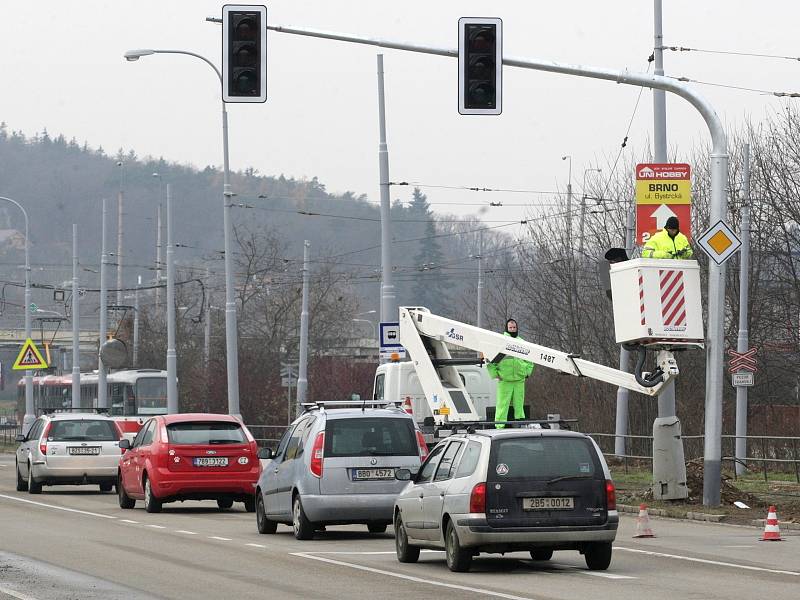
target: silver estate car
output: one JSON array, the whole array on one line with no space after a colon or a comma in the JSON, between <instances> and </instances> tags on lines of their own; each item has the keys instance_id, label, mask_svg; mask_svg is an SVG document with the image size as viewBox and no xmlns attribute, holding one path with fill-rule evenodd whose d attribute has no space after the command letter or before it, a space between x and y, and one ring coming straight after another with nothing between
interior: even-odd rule
<instances>
[{"instance_id":1,"label":"silver estate car","mask_svg":"<svg viewBox=\"0 0 800 600\"><path fill-rule=\"evenodd\" d=\"M18 435L17 439L20 443L16 453L16 468L17 490L37 494L41 492L43 485L72 485L97 484L102 492L111 491L116 481L121 451L118 444L122 436L114 420L104 415L89 413L56 413L42 416L34 422L27 435Z\"/></svg>"},{"instance_id":2,"label":"silver estate car","mask_svg":"<svg viewBox=\"0 0 800 600\"><path fill-rule=\"evenodd\" d=\"M261 449L258 457L269 459L264 465L256 490L256 507L257 525L259 533L275 533L278 523L292 524L295 537L299 540L311 539L316 531L327 525L366 524L371 533L383 533L391 522L395 498L406 484L394 477L397 468L418 468L427 453L427 446L411 415L398 408L327 408L323 405L312 408L298 418L288 429L275 450Z\"/></svg>"},{"instance_id":3,"label":"silver estate car","mask_svg":"<svg viewBox=\"0 0 800 600\"><path fill-rule=\"evenodd\" d=\"M434 448L416 475L410 470L396 470L397 479L411 480L395 502L394 521L397 558L401 562L417 562L421 548L445 549L447 565L452 571L468 571L473 557L482 552L493 553L528 551L533 560L550 560L554 550L577 550L584 555L589 570L605 570L609 566L618 524L615 488L602 453L590 437L570 431L542 429L493 429L464 434L454 434Z\"/></svg>"}]
</instances>

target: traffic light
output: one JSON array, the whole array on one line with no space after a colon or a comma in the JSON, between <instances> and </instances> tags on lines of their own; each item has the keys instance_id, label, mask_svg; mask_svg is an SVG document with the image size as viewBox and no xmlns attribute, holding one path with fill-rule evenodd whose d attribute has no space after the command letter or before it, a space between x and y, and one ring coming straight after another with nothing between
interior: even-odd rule
<instances>
[{"instance_id":1,"label":"traffic light","mask_svg":"<svg viewBox=\"0 0 800 600\"><path fill-rule=\"evenodd\" d=\"M501 114L502 108L502 20L498 18L474 18L464 17L459 19L459 113L463 115L476 114Z\"/></svg>"},{"instance_id":2,"label":"traffic light","mask_svg":"<svg viewBox=\"0 0 800 600\"><path fill-rule=\"evenodd\" d=\"M266 101L266 7L259 5L224 5L223 10L222 72L223 88L223 101L232 103L257 102L262 103Z\"/></svg>"}]
</instances>

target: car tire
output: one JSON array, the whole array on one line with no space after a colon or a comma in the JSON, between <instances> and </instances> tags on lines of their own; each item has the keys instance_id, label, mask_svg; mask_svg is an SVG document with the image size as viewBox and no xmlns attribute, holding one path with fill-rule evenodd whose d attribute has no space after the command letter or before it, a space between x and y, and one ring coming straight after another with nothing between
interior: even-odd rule
<instances>
[{"instance_id":1,"label":"car tire","mask_svg":"<svg viewBox=\"0 0 800 600\"><path fill-rule=\"evenodd\" d=\"M102 484L99 484L100 493L101 492L105 493L110 492L113 490L114 484L106 483Z\"/></svg>"},{"instance_id":2,"label":"car tire","mask_svg":"<svg viewBox=\"0 0 800 600\"><path fill-rule=\"evenodd\" d=\"M387 529L388 525L385 523L371 523L367 525L367 527L369 532L375 534L385 533Z\"/></svg>"},{"instance_id":3,"label":"car tire","mask_svg":"<svg viewBox=\"0 0 800 600\"><path fill-rule=\"evenodd\" d=\"M468 572L471 566L473 556L472 552L461 547L455 527L450 520L447 526L445 540L446 560L448 568L454 572Z\"/></svg>"},{"instance_id":4,"label":"car tire","mask_svg":"<svg viewBox=\"0 0 800 600\"><path fill-rule=\"evenodd\" d=\"M530 555L532 560L537 561L547 561L551 559L553 555L553 549L535 549L530 551Z\"/></svg>"},{"instance_id":5,"label":"car tire","mask_svg":"<svg viewBox=\"0 0 800 600\"><path fill-rule=\"evenodd\" d=\"M24 492L28 490L28 484L27 480L23 479L19 471L18 465L15 461L16 479L16 491Z\"/></svg>"},{"instance_id":6,"label":"car tire","mask_svg":"<svg viewBox=\"0 0 800 600\"><path fill-rule=\"evenodd\" d=\"M587 545L584 551L584 556L587 567L591 570L606 570L610 564L612 556L612 544L608 541L603 543L592 543Z\"/></svg>"},{"instance_id":7,"label":"car tire","mask_svg":"<svg viewBox=\"0 0 800 600\"><path fill-rule=\"evenodd\" d=\"M118 501L120 508L125 509L133 509L135 506L135 500L129 497L126 492L120 478L120 479L116 485L118 494Z\"/></svg>"},{"instance_id":8,"label":"car tire","mask_svg":"<svg viewBox=\"0 0 800 600\"><path fill-rule=\"evenodd\" d=\"M251 513L255 512L256 506L255 495L244 500L244 505L246 512Z\"/></svg>"},{"instance_id":9,"label":"car tire","mask_svg":"<svg viewBox=\"0 0 800 600\"><path fill-rule=\"evenodd\" d=\"M31 494L40 494L42 490L42 483L36 481L33 476L32 465L29 462L28 467L28 478L27 482L28 492Z\"/></svg>"},{"instance_id":10,"label":"car tire","mask_svg":"<svg viewBox=\"0 0 800 600\"><path fill-rule=\"evenodd\" d=\"M407 533L402 521L402 517L398 513L395 523L395 542L397 558L400 563L414 563L418 561L420 553L420 548L409 544Z\"/></svg>"},{"instance_id":11,"label":"car tire","mask_svg":"<svg viewBox=\"0 0 800 600\"><path fill-rule=\"evenodd\" d=\"M294 535L297 540L308 540L313 539L315 527L307 517L303 509L300 494L295 494L292 506L293 528Z\"/></svg>"},{"instance_id":12,"label":"car tire","mask_svg":"<svg viewBox=\"0 0 800 600\"><path fill-rule=\"evenodd\" d=\"M219 510L223 510L230 509L233 505L233 500L229 498L222 498L217 500L217 503Z\"/></svg>"},{"instance_id":13,"label":"car tire","mask_svg":"<svg viewBox=\"0 0 800 600\"><path fill-rule=\"evenodd\" d=\"M145 510L149 513L159 513L162 509L162 503L157 499L153 493L149 479L145 474L144 482Z\"/></svg>"},{"instance_id":14,"label":"car tire","mask_svg":"<svg viewBox=\"0 0 800 600\"><path fill-rule=\"evenodd\" d=\"M264 502L260 490L256 491L256 513L257 529L260 534L276 534L278 523L269 519L266 514Z\"/></svg>"}]
</instances>

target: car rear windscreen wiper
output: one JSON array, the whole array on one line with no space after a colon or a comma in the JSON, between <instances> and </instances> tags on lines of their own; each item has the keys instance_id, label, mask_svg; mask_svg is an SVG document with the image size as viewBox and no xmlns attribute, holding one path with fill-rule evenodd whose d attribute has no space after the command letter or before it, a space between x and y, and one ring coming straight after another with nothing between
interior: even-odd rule
<instances>
[{"instance_id":1,"label":"car rear windscreen wiper","mask_svg":"<svg viewBox=\"0 0 800 600\"><path fill-rule=\"evenodd\" d=\"M593 476L589 475L572 475L570 476L562 476L551 479L546 482L548 484L556 483L557 482L567 480L593 479Z\"/></svg>"}]
</instances>

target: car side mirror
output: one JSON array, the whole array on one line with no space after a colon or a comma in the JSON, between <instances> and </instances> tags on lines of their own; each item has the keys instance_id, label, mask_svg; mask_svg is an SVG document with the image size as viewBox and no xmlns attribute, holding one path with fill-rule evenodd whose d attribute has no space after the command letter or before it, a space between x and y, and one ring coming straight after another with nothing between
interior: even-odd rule
<instances>
[{"instance_id":1,"label":"car side mirror","mask_svg":"<svg viewBox=\"0 0 800 600\"><path fill-rule=\"evenodd\" d=\"M264 460L272 459L275 456L271 448L259 448L257 454L258 458Z\"/></svg>"},{"instance_id":2,"label":"car side mirror","mask_svg":"<svg viewBox=\"0 0 800 600\"><path fill-rule=\"evenodd\" d=\"M24 434L17 434L15 437L15 441L17 442L21 442L25 441L26 438Z\"/></svg>"},{"instance_id":3,"label":"car side mirror","mask_svg":"<svg viewBox=\"0 0 800 600\"><path fill-rule=\"evenodd\" d=\"M124 438L120 440L118 444L121 449L130 449L131 447L131 443L129 439Z\"/></svg>"},{"instance_id":4,"label":"car side mirror","mask_svg":"<svg viewBox=\"0 0 800 600\"><path fill-rule=\"evenodd\" d=\"M395 479L402 481L411 481L412 477L411 469L401 468L395 470Z\"/></svg>"}]
</instances>

